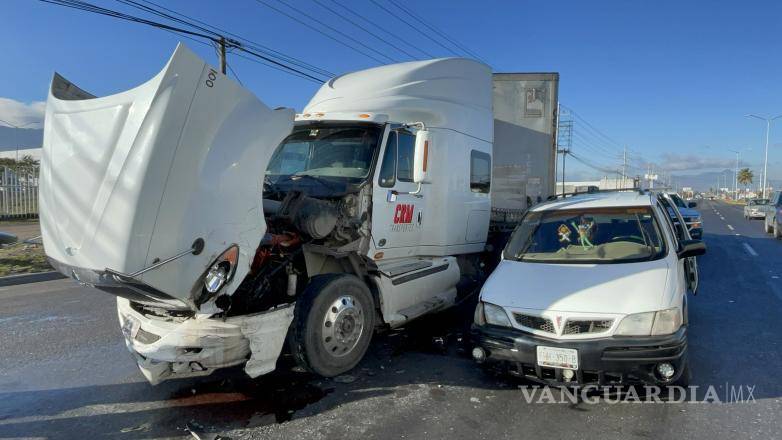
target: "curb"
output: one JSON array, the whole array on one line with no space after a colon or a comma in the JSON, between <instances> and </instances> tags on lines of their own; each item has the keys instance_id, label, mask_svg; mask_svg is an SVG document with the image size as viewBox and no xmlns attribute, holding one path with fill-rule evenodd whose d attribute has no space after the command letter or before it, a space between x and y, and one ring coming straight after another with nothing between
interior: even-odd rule
<instances>
[{"instance_id":1,"label":"curb","mask_svg":"<svg viewBox=\"0 0 782 440\"><path fill-rule=\"evenodd\" d=\"M13 275L2 277L0 277L0 287L12 286L17 285L62 279L67 278L59 272L55 271L49 271L47 272Z\"/></svg>"}]
</instances>

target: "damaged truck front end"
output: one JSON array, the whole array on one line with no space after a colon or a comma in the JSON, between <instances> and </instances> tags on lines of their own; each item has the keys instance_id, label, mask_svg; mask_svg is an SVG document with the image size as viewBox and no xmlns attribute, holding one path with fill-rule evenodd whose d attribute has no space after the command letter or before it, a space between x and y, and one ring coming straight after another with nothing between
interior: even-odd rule
<instances>
[{"instance_id":1,"label":"damaged truck front end","mask_svg":"<svg viewBox=\"0 0 782 440\"><path fill-rule=\"evenodd\" d=\"M128 347L146 378L153 384L169 378L205 375L219 368L243 364L249 376L255 377L273 370L294 315L292 301L233 311L231 298L252 270L264 248L295 241L295 237L268 235L262 203L263 173L277 145L291 132L294 114L290 109L270 109L238 84L213 69L181 44L164 69L149 82L125 92L98 99L55 74L47 103L40 185L40 216L44 248L54 268L81 283L117 295L120 324Z\"/></svg>"}]
</instances>

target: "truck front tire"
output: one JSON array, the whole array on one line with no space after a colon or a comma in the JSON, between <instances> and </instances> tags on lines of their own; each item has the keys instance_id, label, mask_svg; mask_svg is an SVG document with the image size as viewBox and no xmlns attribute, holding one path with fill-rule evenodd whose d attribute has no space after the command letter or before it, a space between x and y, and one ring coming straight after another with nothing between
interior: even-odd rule
<instances>
[{"instance_id":1,"label":"truck front tire","mask_svg":"<svg viewBox=\"0 0 782 440\"><path fill-rule=\"evenodd\" d=\"M375 306L370 291L362 281L353 275L343 274L327 274L314 277L297 302L291 335L291 350L298 364L310 372L326 377L333 377L353 369L363 357L370 343L374 329Z\"/></svg>"}]
</instances>

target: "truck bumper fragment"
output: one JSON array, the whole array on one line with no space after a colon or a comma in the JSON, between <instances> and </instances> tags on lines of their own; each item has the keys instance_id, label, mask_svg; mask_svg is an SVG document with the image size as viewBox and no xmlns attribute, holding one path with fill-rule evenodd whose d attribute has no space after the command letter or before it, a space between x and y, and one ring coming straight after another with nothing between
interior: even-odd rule
<instances>
[{"instance_id":1,"label":"truck bumper fragment","mask_svg":"<svg viewBox=\"0 0 782 440\"><path fill-rule=\"evenodd\" d=\"M226 319L197 316L166 318L146 315L133 308L127 299L119 298L117 303L119 319L127 348L134 356L142 373L151 384L155 385L165 380L209 375L217 369L244 364L246 373L251 377L256 377L274 370L293 316L294 306L288 305L256 314L232 317Z\"/></svg>"}]
</instances>

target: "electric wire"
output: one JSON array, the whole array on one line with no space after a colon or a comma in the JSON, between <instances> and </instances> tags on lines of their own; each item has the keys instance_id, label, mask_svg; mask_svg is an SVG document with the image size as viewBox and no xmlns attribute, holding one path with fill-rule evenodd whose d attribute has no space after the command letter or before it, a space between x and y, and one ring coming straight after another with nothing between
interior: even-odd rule
<instances>
[{"instance_id":1,"label":"electric wire","mask_svg":"<svg viewBox=\"0 0 782 440\"><path fill-rule=\"evenodd\" d=\"M320 29L314 27L295 16L270 4L264 0L256 0L256 2L308 28L313 30L337 43L371 59L381 64L386 64L384 61L372 55L325 32ZM334 28L324 24L318 20L313 18L307 14L300 11L286 3L280 0L276 0L280 3L315 21L320 23L326 27L333 30ZM335 31L342 35L347 35L339 31ZM374 48L369 48L373 51L377 52ZM363 46L368 47L362 43L358 42ZM352 39L351 37L347 36L347 38ZM381 55L385 56L382 52ZM388 58L393 61L389 56Z\"/></svg>"}]
</instances>

